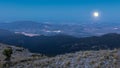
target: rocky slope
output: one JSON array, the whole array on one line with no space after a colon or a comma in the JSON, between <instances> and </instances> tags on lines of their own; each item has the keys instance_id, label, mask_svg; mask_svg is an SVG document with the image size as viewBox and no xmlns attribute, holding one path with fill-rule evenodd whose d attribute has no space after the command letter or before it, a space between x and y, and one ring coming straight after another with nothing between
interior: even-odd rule
<instances>
[{"instance_id":1,"label":"rocky slope","mask_svg":"<svg viewBox=\"0 0 120 68\"><path fill-rule=\"evenodd\" d=\"M108 50L91 51L81 51L74 53L70 53L62 55L60 55L53 57L49 57L43 56L39 54L35 54L31 53L26 49L18 47L10 46L2 44L0 44L0 66L2 67L4 62L6 61L3 60L5 57L2 53L3 50L8 47L12 47L13 53L11 57L11 62L9 67L12 68L119 68L120 66L120 49Z\"/></svg>"},{"instance_id":2,"label":"rocky slope","mask_svg":"<svg viewBox=\"0 0 120 68\"><path fill-rule=\"evenodd\" d=\"M10 61L9 65L10 63L9 67L17 68L13 66L17 64L19 64L19 63L31 60L34 60L39 58L40 59L42 55L41 54L37 54L29 52L29 50L21 47L17 47L13 46L0 43L0 68L7 67L5 68L9 68L4 65L9 61L6 61L5 59L6 57L3 53L5 50L11 48L12 49L12 53L10 59L9 63ZM18 66L17 66L18 68L20 67Z\"/></svg>"}]
</instances>

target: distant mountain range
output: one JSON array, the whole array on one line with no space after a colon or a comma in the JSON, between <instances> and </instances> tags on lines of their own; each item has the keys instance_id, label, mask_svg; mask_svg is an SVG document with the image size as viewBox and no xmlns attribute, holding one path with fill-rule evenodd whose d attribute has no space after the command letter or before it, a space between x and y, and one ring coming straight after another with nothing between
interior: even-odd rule
<instances>
[{"instance_id":1,"label":"distant mountain range","mask_svg":"<svg viewBox=\"0 0 120 68\"><path fill-rule=\"evenodd\" d=\"M53 24L54 23L48 23L50 22L46 23L41 22L27 21L15 21L17 22L4 23L6 22L2 23L1 21L0 25L0 29L4 29L9 30L15 32L23 33L32 34L36 34L48 36L54 36L52 35L62 34L69 35L77 37L83 37L98 36L103 35L107 33L120 33L120 27L119 23L106 23L102 22L92 23L78 23L74 24L70 23L66 24L57 24L57 22Z\"/></svg>"},{"instance_id":2,"label":"distant mountain range","mask_svg":"<svg viewBox=\"0 0 120 68\"><path fill-rule=\"evenodd\" d=\"M69 35L60 34L52 36L46 36L42 35L38 36L32 36L32 37L21 34L17 34L13 32L1 29L0 30L0 43L3 43L17 46L27 48L32 52L35 52L44 54L50 56L54 56L60 54L69 53L78 51L83 50L81 51L88 50L94 50L105 49L109 49L120 48L120 34L112 33L107 34L100 36L96 36L81 38L74 37Z\"/></svg>"}]
</instances>

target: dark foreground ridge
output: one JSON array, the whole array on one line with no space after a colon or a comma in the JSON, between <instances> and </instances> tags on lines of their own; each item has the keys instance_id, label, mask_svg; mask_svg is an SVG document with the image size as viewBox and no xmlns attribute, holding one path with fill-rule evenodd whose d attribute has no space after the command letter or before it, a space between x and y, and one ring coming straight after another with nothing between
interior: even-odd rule
<instances>
[{"instance_id":1,"label":"dark foreground ridge","mask_svg":"<svg viewBox=\"0 0 120 68\"><path fill-rule=\"evenodd\" d=\"M16 34L12 32L6 30L2 30L1 28L0 33L0 42L3 43L12 45L26 48L30 50L31 52L44 54L50 56L54 56L60 54L70 53L78 51L91 50L107 49L109 49L120 48L120 43L119 45L120 39L120 34L112 33L100 36L96 36L81 38L77 38L72 36L59 34L60 35L48 36L41 35L39 36L35 36L31 37L20 34Z\"/></svg>"}]
</instances>

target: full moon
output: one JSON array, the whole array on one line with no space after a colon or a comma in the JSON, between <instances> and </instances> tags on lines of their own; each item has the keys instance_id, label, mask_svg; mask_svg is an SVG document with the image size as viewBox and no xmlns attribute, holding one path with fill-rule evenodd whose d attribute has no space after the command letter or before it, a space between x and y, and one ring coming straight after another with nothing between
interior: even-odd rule
<instances>
[{"instance_id":1,"label":"full moon","mask_svg":"<svg viewBox=\"0 0 120 68\"><path fill-rule=\"evenodd\" d=\"M93 15L95 17L99 17L99 12L94 12Z\"/></svg>"}]
</instances>

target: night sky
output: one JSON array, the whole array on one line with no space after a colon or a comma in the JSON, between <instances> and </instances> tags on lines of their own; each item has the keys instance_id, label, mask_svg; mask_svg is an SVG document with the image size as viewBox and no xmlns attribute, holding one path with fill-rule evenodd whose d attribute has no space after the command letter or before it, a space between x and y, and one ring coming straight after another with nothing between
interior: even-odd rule
<instances>
[{"instance_id":1,"label":"night sky","mask_svg":"<svg viewBox=\"0 0 120 68\"><path fill-rule=\"evenodd\" d=\"M120 0L0 0L0 21L8 21L25 20L30 20L37 21L46 20L50 20L67 21L89 21L94 19L92 15L95 11L100 12L99 21L112 21L112 22L116 21L120 21Z\"/></svg>"}]
</instances>

